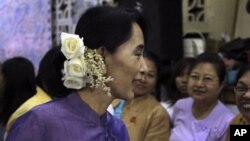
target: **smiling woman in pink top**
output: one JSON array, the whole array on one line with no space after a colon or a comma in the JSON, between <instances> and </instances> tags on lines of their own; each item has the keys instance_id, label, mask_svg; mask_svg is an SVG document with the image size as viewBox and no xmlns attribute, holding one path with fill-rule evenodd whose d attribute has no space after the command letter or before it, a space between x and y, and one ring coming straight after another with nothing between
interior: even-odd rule
<instances>
[{"instance_id":1,"label":"smiling woman in pink top","mask_svg":"<svg viewBox=\"0 0 250 141\"><path fill-rule=\"evenodd\" d=\"M224 141L227 128L230 121L234 115L217 99L223 86L222 83L224 79L225 73L225 66L223 62L218 55L210 53L203 53L197 57L197 59L194 65L191 69L188 80L188 93L192 97L180 100L175 104L173 114L173 124L174 126L172 130L170 140L173 141L183 141L181 140L190 141Z\"/></svg>"}]
</instances>

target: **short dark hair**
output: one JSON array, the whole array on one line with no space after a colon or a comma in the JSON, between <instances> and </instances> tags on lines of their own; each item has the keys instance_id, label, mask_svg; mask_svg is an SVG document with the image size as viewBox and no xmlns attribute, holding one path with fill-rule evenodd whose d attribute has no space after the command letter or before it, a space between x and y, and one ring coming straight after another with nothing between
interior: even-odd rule
<instances>
[{"instance_id":1,"label":"short dark hair","mask_svg":"<svg viewBox=\"0 0 250 141\"><path fill-rule=\"evenodd\" d=\"M143 57L148 59L149 60L153 62L156 67L157 72L157 76L159 77L161 62L158 56L153 52L146 49L145 51L144 49Z\"/></svg>"},{"instance_id":2,"label":"short dark hair","mask_svg":"<svg viewBox=\"0 0 250 141\"><path fill-rule=\"evenodd\" d=\"M125 42L130 38L132 30L132 23L137 23L140 27L145 35L147 30L146 27L146 23L144 17L137 11L133 9L124 8L120 7L102 6L96 6L98 7L91 8L86 11L81 17L78 22L76 28L75 33L84 38L84 43L88 48L95 49L101 47L101 46L106 48L110 53L114 53L119 45L120 45Z\"/></svg>"},{"instance_id":3,"label":"short dark hair","mask_svg":"<svg viewBox=\"0 0 250 141\"><path fill-rule=\"evenodd\" d=\"M244 38L236 38L234 39L222 46L219 50L219 51L223 56L224 57L229 59L233 59L239 61L243 63L245 63L249 61L248 58L248 51L250 48L250 38L242 39Z\"/></svg>"},{"instance_id":4,"label":"short dark hair","mask_svg":"<svg viewBox=\"0 0 250 141\"><path fill-rule=\"evenodd\" d=\"M238 73L237 74L236 79L236 83L235 83L236 85L238 81L246 72L250 71L250 64L249 63L245 65L244 65L240 68Z\"/></svg>"},{"instance_id":5,"label":"short dark hair","mask_svg":"<svg viewBox=\"0 0 250 141\"><path fill-rule=\"evenodd\" d=\"M176 103L176 101L182 98L184 98L184 95L181 94L177 87L175 82L176 78L177 77L181 76L186 68L187 70L188 68L188 73L189 71L192 67L194 65L195 59L196 58L192 58L186 57L184 58L183 58L177 61L172 70L172 73L168 84L167 85L167 91L168 97L172 105Z\"/></svg>"},{"instance_id":6,"label":"short dark hair","mask_svg":"<svg viewBox=\"0 0 250 141\"><path fill-rule=\"evenodd\" d=\"M8 59L3 63L2 67L2 71L4 76L5 83L3 101L3 107L0 119L3 124L6 125L9 118L14 111L22 104L36 93L35 72L34 67L31 61L23 57L16 57Z\"/></svg>"},{"instance_id":7,"label":"short dark hair","mask_svg":"<svg viewBox=\"0 0 250 141\"><path fill-rule=\"evenodd\" d=\"M209 63L213 65L216 71L217 75L219 79L219 82L221 85L224 80L226 72L226 68L224 63L220 56L218 54L214 53L204 52L206 53L203 53L198 56L197 57L195 63L191 69L190 71L191 71L198 65L204 63Z\"/></svg>"},{"instance_id":8,"label":"short dark hair","mask_svg":"<svg viewBox=\"0 0 250 141\"><path fill-rule=\"evenodd\" d=\"M161 92L159 86L160 88L160 78L161 62L159 57L153 52L148 50L144 50L144 55L143 53L144 58L145 58L153 62L156 68L157 73L156 76L157 74L156 80L156 84L155 86L156 92L151 94L154 96L155 96L155 97L159 102L161 99Z\"/></svg>"},{"instance_id":9,"label":"short dark hair","mask_svg":"<svg viewBox=\"0 0 250 141\"><path fill-rule=\"evenodd\" d=\"M73 91L72 89L68 89L65 87L64 87L62 79L62 71L64 63L64 62L66 59L64 55L62 54L61 50L62 49L58 46L51 48L44 56L41 61L39 65L38 73L36 79L37 85L44 90L47 94L53 98L57 98L64 97L68 95Z\"/></svg>"}]
</instances>

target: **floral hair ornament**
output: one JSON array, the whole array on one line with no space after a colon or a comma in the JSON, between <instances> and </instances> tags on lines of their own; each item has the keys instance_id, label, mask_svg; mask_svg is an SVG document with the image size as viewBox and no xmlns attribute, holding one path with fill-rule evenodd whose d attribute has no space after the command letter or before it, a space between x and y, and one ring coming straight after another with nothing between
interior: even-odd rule
<instances>
[{"instance_id":1,"label":"floral hair ornament","mask_svg":"<svg viewBox=\"0 0 250 141\"><path fill-rule=\"evenodd\" d=\"M84 45L83 38L80 38L79 35L66 33L62 32L61 35L61 43L62 45L61 50L63 54L66 58L67 59L64 63L64 69L62 70L63 76L62 80L64 81L64 86L71 89L80 89L86 87L89 83L91 88L97 88L101 86L106 93L110 96L112 96L110 91L110 87L106 87L106 83L111 81L114 79L110 77L111 76L105 77L104 75L106 71L104 62L102 56L98 54L96 50L89 49L85 46Z\"/></svg>"}]
</instances>

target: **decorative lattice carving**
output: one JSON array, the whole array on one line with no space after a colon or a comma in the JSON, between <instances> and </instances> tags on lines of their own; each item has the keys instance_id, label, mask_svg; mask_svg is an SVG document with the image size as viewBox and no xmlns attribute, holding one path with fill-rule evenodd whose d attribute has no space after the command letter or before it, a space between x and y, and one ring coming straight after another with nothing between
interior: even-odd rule
<instances>
[{"instance_id":1,"label":"decorative lattice carving","mask_svg":"<svg viewBox=\"0 0 250 141\"><path fill-rule=\"evenodd\" d=\"M188 21L191 22L204 22L205 20L205 0L189 0L188 3Z\"/></svg>"}]
</instances>

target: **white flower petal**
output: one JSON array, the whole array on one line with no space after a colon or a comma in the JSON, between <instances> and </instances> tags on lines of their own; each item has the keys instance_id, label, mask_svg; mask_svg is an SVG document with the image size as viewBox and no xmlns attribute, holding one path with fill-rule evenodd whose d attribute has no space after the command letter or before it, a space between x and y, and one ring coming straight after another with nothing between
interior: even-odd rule
<instances>
[{"instance_id":1,"label":"white flower petal","mask_svg":"<svg viewBox=\"0 0 250 141\"><path fill-rule=\"evenodd\" d=\"M74 58L70 60L67 65L67 73L68 71L69 75L78 77L82 77L86 74L87 66L86 68L86 63L84 62L85 61L79 58Z\"/></svg>"},{"instance_id":2,"label":"white flower petal","mask_svg":"<svg viewBox=\"0 0 250 141\"><path fill-rule=\"evenodd\" d=\"M67 76L65 77L64 78L64 83L63 83L65 87L72 89L79 89L83 88L86 84L84 82L82 78Z\"/></svg>"},{"instance_id":3,"label":"white flower petal","mask_svg":"<svg viewBox=\"0 0 250 141\"><path fill-rule=\"evenodd\" d=\"M62 32L61 35L61 43L62 45L61 50L64 55L67 59L70 59L77 56L82 55L84 55L80 53L83 51L81 50L86 48L83 48L83 42L82 38L81 40L79 36L74 34L70 34Z\"/></svg>"}]
</instances>

